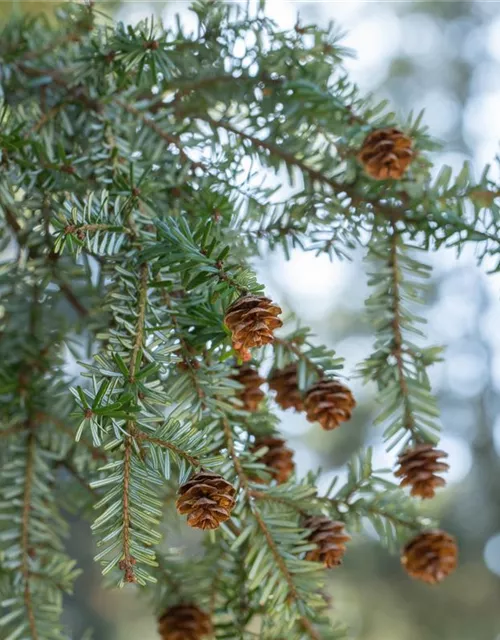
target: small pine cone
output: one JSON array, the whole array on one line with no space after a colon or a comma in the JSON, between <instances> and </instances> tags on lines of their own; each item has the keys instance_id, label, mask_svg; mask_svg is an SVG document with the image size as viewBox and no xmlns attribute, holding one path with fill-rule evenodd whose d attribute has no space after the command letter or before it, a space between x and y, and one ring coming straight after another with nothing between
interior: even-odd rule
<instances>
[{"instance_id":1,"label":"small pine cone","mask_svg":"<svg viewBox=\"0 0 500 640\"><path fill-rule=\"evenodd\" d=\"M441 530L429 530L419 534L405 546L401 557L401 561L407 572L411 577L430 584L439 583L455 570L457 563L458 550L455 539L447 533Z\"/></svg>"},{"instance_id":2,"label":"small pine cone","mask_svg":"<svg viewBox=\"0 0 500 640\"><path fill-rule=\"evenodd\" d=\"M160 636L162 640L199 640L212 634L213 630L210 617L195 605L189 604L179 604L168 609L161 617L158 622L158 628Z\"/></svg>"},{"instance_id":3,"label":"small pine cone","mask_svg":"<svg viewBox=\"0 0 500 640\"><path fill-rule=\"evenodd\" d=\"M368 175L376 180L393 179L401 179L415 155L412 149L412 139L396 128L385 128L372 131L366 138L357 157Z\"/></svg>"},{"instance_id":4,"label":"small pine cone","mask_svg":"<svg viewBox=\"0 0 500 640\"><path fill-rule=\"evenodd\" d=\"M274 303L267 297L249 294L241 297L232 304L227 311L224 320L226 325L232 333L233 348L242 355L244 360L249 348L262 346L273 342L274 338L273 331L282 326L282 321L277 317L282 311L280 307Z\"/></svg>"},{"instance_id":5,"label":"small pine cone","mask_svg":"<svg viewBox=\"0 0 500 640\"><path fill-rule=\"evenodd\" d=\"M337 380L331 379L322 379L317 382L306 392L305 405L307 419L311 422L318 421L325 430L331 430L337 428L341 423L349 420L356 403L350 390L344 385Z\"/></svg>"},{"instance_id":6,"label":"small pine cone","mask_svg":"<svg viewBox=\"0 0 500 640\"><path fill-rule=\"evenodd\" d=\"M398 458L399 468L395 473L396 477L402 478L400 485L402 487L411 486L411 495L420 497L426 499L434 497L436 488L445 486L445 479L435 474L446 471L450 468L447 463L439 461L438 459L447 457L447 453L441 450L436 449L430 444L417 444L416 446L403 452Z\"/></svg>"},{"instance_id":7,"label":"small pine cone","mask_svg":"<svg viewBox=\"0 0 500 640\"><path fill-rule=\"evenodd\" d=\"M256 439L256 440L250 451L254 452L264 447L268 447L268 451L259 460L265 464L271 474L278 484L286 483L296 468L293 459L293 451L286 447L286 441L282 439L272 436L263 436Z\"/></svg>"},{"instance_id":8,"label":"small pine cone","mask_svg":"<svg viewBox=\"0 0 500 640\"><path fill-rule=\"evenodd\" d=\"M256 411L265 394L260 388L260 387L265 381L259 374L255 368L248 366L242 366L232 378L241 384L244 388L237 392L236 396L242 403L245 410L252 412Z\"/></svg>"},{"instance_id":9,"label":"small pine cone","mask_svg":"<svg viewBox=\"0 0 500 640\"><path fill-rule=\"evenodd\" d=\"M188 514L187 522L190 527L201 529L216 529L223 522L229 519L235 504L236 489L221 476L215 473L207 471L200 471L179 488L179 496L176 503L178 513L182 515Z\"/></svg>"},{"instance_id":10,"label":"small pine cone","mask_svg":"<svg viewBox=\"0 0 500 640\"><path fill-rule=\"evenodd\" d=\"M270 389L276 392L276 403L283 409L293 408L300 413L304 408L304 403L301 391L299 389L297 375L297 365L294 363L287 365L284 369L277 369L272 372L268 381Z\"/></svg>"},{"instance_id":11,"label":"small pine cone","mask_svg":"<svg viewBox=\"0 0 500 640\"><path fill-rule=\"evenodd\" d=\"M341 564L346 548L344 544L352 539L344 530L344 523L330 520L327 516L309 516L303 523L303 527L312 531L307 540L316 544L317 548L306 553L306 559L317 562L321 562L328 568L332 568Z\"/></svg>"}]
</instances>

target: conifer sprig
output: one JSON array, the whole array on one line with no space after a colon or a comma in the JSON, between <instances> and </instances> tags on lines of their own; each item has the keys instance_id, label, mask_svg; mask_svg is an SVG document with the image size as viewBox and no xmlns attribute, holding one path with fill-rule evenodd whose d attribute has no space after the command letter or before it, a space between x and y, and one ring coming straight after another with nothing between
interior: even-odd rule
<instances>
[{"instance_id":1,"label":"conifer sprig","mask_svg":"<svg viewBox=\"0 0 500 640\"><path fill-rule=\"evenodd\" d=\"M416 306L425 303L429 268L416 258L416 245L431 249L476 243L479 259L500 263L498 187L487 171L476 181L467 166L455 179L446 167L432 181L427 151L435 147L418 115L399 123L384 105L362 95L341 66L346 54L336 30L299 24L284 31L265 15L265 8L202 0L193 4L198 29L188 34L180 22L165 26L155 20L128 27L100 21L96 6L63 7L54 28L41 19L18 18L0 32L0 232L2 313L0 317L0 513L0 627L8 639L59 640L69 636L60 624L62 593L69 592L76 573L62 543L61 507L89 514L98 537L96 559L119 586L133 581L153 594L159 617L170 607L193 600L211 618L217 638L255 638L249 626L260 622L259 637L327 640L343 637L343 630L331 622L323 588L326 567L310 558L322 555L304 522L313 516L327 522L328 535L344 544L343 526L353 533L370 521L383 543L395 548L429 525L410 500L383 474L373 470L369 453L350 465L347 483L318 496L318 474L294 478L292 452L277 434L278 421L267 401L248 408L238 404L233 329L244 335L249 321L257 337L245 352L259 381L271 355L273 372L287 370L275 390L296 394L286 403L332 429L349 419L355 403L350 390L336 379L343 363L332 349L319 345L307 328L276 335L278 307L265 298L251 266L255 255L280 246L288 257L295 246L337 259L366 246L371 266L369 309L376 335L375 351L362 366L363 376L378 386L385 437L391 447L436 441L437 414L426 369L439 358L439 348L422 346ZM205 554L188 567L158 532L179 488L202 476L186 502L210 511L219 528L205 538ZM248 294L254 304L239 306L231 327L223 325L229 308ZM68 381L65 354L82 363L75 380ZM272 467L274 454L287 467L280 477ZM383 148L404 141L387 163ZM397 179L381 180L389 168ZM378 145L380 128L386 145Z\"/></svg>"},{"instance_id":2,"label":"conifer sprig","mask_svg":"<svg viewBox=\"0 0 500 640\"><path fill-rule=\"evenodd\" d=\"M373 238L369 250L372 267L369 284L373 287L373 292L367 302L367 308L376 331L375 351L364 363L361 370L366 380L373 380L377 384L382 411L376 421L385 425L384 437L391 448L400 444L404 446L410 442L436 442L439 429L437 404L431 392L427 371L427 367L440 359L441 349L436 347L420 347L417 341L424 335L418 325L425 321L417 315L415 306L424 303L431 268L410 255L396 226L392 225L389 229L385 229Z\"/></svg>"}]
</instances>

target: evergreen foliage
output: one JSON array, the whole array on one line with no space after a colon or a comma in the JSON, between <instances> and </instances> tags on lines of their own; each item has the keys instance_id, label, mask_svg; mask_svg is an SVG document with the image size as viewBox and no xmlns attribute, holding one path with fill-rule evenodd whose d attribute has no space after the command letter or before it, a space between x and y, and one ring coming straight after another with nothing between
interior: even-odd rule
<instances>
[{"instance_id":1,"label":"evergreen foliage","mask_svg":"<svg viewBox=\"0 0 500 640\"><path fill-rule=\"evenodd\" d=\"M385 435L390 448L438 440L439 423L426 369L440 357L440 348L424 346L415 305L425 303L430 268L420 260L421 251L476 244L479 258L500 269L498 187L485 172L477 182L466 167L455 180L446 167L433 180L427 152L435 147L418 117L399 123L386 106L360 94L341 66L346 54L335 30L297 24L294 30L281 32L260 7L254 11L207 0L192 5L199 24L195 33L147 21L133 28L111 24L90 5L63 8L54 27L34 17L10 22L0 34L0 292L0 547L1 637L10 640L47 640L71 637L60 621L63 594L70 593L78 571L65 551L63 511L77 510L90 517L97 544L96 560L114 585L134 583L150 595L158 614L180 602L194 602L210 614L217 638L313 640L344 638L344 629L332 621L323 589L325 567L304 557L312 548L303 518L324 514L344 523L351 534L371 523L383 543L396 550L430 524L419 515L417 505L383 472L373 471L369 450L351 464L346 482L318 495L316 474L277 485L252 446L256 436L276 434L277 422L270 400L253 412L245 411L235 397L240 387L232 377L239 363L223 315L239 296L264 293L250 266L253 257L269 249L300 247L338 259L361 247L367 251L372 292L366 306L376 331L374 352L359 366L364 379L378 384ZM238 489L233 517L204 538L205 552L193 563L161 537L165 504L175 504L176 489L200 469L215 471ZM296 362L301 393L320 378L340 375L343 358L317 343L308 328L285 328L271 345L251 350L254 366L271 361L274 370ZM410 169L400 180L373 180L362 170L357 151L373 129L397 126L411 138L415 154ZM67 364L79 360L79 374L71 378Z\"/></svg>"}]
</instances>

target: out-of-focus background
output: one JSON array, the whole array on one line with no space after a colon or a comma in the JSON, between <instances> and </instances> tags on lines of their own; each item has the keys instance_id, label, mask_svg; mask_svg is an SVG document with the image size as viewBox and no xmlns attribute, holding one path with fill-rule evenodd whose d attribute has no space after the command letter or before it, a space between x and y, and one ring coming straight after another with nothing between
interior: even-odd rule
<instances>
[{"instance_id":1,"label":"out-of-focus background","mask_svg":"<svg viewBox=\"0 0 500 640\"><path fill-rule=\"evenodd\" d=\"M338 615L349 624L353 638L360 640L500 640L500 279L476 268L472 250L457 258L450 250L431 257L436 269L428 313L428 341L447 345L445 361L430 372L438 395L444 428L442 447L449 452L448 488L426 509L459 538L461 562L455 575L436 589L411 581L400 568L398 558L390 556L371 538L355 539L342 568L333 572L331 590ZM425 108L425 119L432 134L443 142L443 151L435 154L436 165L448 163L456 170L469 158L478 175L485 163L494 162L500 137L500 3L492 1L374 1L370 0L316 1L268 0L267 11L282 26L294 27L299 13L302 22L323 25L333 19L346 33L344 43L357 51L357 57L346 62L352 78L365 90L389 99L395 111L402 115ZM346 374L353 375L356 364L371 351L372 337L362 312L367 290L361 255L354 255L352 263L333 261L296 250L288 263L277 253L256 266L275 298L316 331L319 340L335 347L346 359ZM100 591L98 568L92 568L92 545L87 526L75 526L70 544L80 563L91 569L78 581L76 597L69 605L69 620L76 639L93 624L97 640L155 639L154 624L142 599L132 589L118 594ZM296 414L282 413L282 428L296 452L299 474L321 465L325 486L336 473L342 477L346 460L363 445L373 444L378 467L393 466L393 457L385 453L380 431L371 424L377 411L375 390L350 380L360 405L352 422L334 433L325 433ZM174 0L166 2L97 3L123 21L132 24L152 13L168 21L177 11L189 25L188 2ZM55 3L33 2L0 2L0 23L13 11L54 11Z\"/></svg>"}]
</instances>

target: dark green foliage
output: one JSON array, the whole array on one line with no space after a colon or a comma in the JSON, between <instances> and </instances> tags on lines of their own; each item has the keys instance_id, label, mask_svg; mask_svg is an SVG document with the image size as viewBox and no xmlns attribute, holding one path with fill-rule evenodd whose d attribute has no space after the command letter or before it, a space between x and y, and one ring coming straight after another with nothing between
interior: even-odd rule
<instances>
[{"instance_id":1,"label":"dark green foliage","mask_svg":"<svg viewBox=\"0 0 500 640\"><path fill-rule=\"evenodd\" d=\"M432 181L426 152L435 147L417 117L399 124L383 105L361 96L342 68L343 50L334 29L323 32L310 25L280 32L261 8L252 16L238 6L207 1L194 3L199 25L195 34L149 22L133 27L108 25L91 7L65 8L53 29L41 18L9 23L0 34L0 292L0 546L1 638L43 640L71 637L59 624L63 594L71 591L76 570L64 550L62 508L91 516L98 546L96 559L115 584L136 583L152 596L157 612L182 600L196 601L211 614L218 638L276 638L292 640L341 638L344 632L329 617L322 567L304 559L310 547L302 516L328 514L355 532L370 520L383 543L395 548L424 525L413 503L386 476L372 471L369 452L351 466L347 482L318 497L315 474L277 486L256 482L265 469L251 449L255 436L275 434L277 423L269 401L253 414L235 404L234 354L223 318L228 306L242 293L262 293L248 262L262 250L299 247L338 258L361 246L369 250L372 293L367 305L376 331L375 352L360 366L364 377L378 384L387 439L392 445L437 438L437 414L425 370L440 356L437 347L422 347L414 305L425 301L428 267L416 260L414 246L431 249L477 242L480 257L500 257L498 190L485 173L476 183L466 167L454 182L446 168ZM174 503L176 487L202 466L218 472L239 489L232 519L204 538L204 551L196 562L185 562L162 536L164 505ZM344 361L332 351L317 344L307 328L287 329L272 345L251 353L257 366L265 360L277 369L297 361L299 386L303 392L320 377L338 375ZM404 180L375 182L365 175L355 156L365 136L376 127L397 125L413 138L417 155Z\"/></svg>"}]
</instances>

